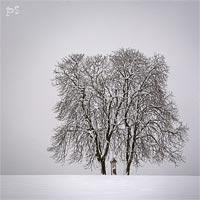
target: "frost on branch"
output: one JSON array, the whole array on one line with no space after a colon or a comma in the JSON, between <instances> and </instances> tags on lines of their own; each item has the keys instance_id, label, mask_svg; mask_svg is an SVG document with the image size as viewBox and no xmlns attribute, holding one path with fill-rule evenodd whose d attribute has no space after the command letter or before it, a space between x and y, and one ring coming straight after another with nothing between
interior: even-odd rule
<instances>
[{"instance_id":1,"label":"frost on branch","mask_svg":"<svg viewBox=\"0 0 200 200\"><path fill-rule=\"evenodd\" d=\"M53 156L59 163L67 160L71 163L80 162L84 159L87 162L85 167L90 168L96 163L100 165L102 174L106 174L106 162L112 154L116 155L118 160L125 161L126 165L126 173L130 175L130 168L132 164L137 167L143 162L149 161L159 163L165 160L177 164L183 160L182 153L183 146L187 138L187 127L179 120L177 107L173 101L172 96L166 89L168 73L169 69L163 56L157 55L150 58L145 57L141 52L131 49L121 49L107 56L100 55L94 56L86 56L82 54L73 54L64 58L58 63L54 72L55 76L54 83L58 90L60 101L56 104L55 109L60 125L55 129L55 133L52 139L52 146L48 149L53 152Z\"/></svg>"}]
</instances>

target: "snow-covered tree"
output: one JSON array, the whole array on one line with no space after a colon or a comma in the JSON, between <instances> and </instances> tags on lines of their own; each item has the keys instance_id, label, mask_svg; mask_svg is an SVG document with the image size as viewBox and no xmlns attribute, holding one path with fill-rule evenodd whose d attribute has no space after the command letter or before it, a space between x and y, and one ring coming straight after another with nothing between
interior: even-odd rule
<instances>
[{"instance_id":1,"label":"snow-covered tree","mask_svg":"<svg viewBox=\"0 0 200 200\"><path fill-rule=\"evenodd\" d=\"M80 54L74 54L63 59L56 67L54 84L58 87L60 99L55 108L56 113L58 113L57 118L61 123L55 131L55 134L52 139L52 145L48 150L54 153L53 157L60 162L64 161L68 158L69 162L81 162L84 158L87 162L86 167L92 168L95 161L98 161L101 167L101 173L106 175L106 159L109 154L110 142L113 134L116 129L116 123L120 108L122 105L122 99L118 100L115 96L115 90L114 85L112 82L112 69L107 57L99 55L91 57L86 57Z\"/></svg>"},{"instance_id":2,"label":"snow-covered tree","mask_svg":"<svg viewBox=\"0 0 200 200\"><path fill-rule=\"evenodd\" d=\"M172 162L176 164L183 160L182 151L183 146L187 138L187 127L183 125L178 116L178 111L176 106L172 99L172 95L167 92L167 88L168 67L163 56L156 55L151 58L147 58L140 52L130 49L122 49L115 52L111 57L111 61L119 80L121 84L125 84L122 90L125 97L125 100L123 104L123 109L120 115L121 119L124 120L124 127L120 129L117 135L119 141L118 151L121 159L126 161L126 172L129 176L131 164L137 167L143 162L149 161L159 163L165 160Z\"/></svg>"},{"instance_id":3,"label":"snow-covered tree","mask_svg":"<svg viewBox=\"0 0 200 200\"><path fill-rule=\"evenodd\" d=\"M54 84L58 89L60 100L54 109L57 114L57 118L60 122L59 126L55 129L55 133L52 139L52 145L48 150L53 152L53 157L60 162L67 160L72 163L77 162L86 161L86 167L91 168L96 163L100 164L102 174L106 175L106 160L111 156L116 156L122 161L126 161L126 174L130 175L130 170L132 163L136 168L143 162L149 161L158 163L167 160L176 164L183 160L182 153L182 149L187 137L187 127L183 125L178 116L178 111L171 94L167 92L167 87L168 67L163 56L158 55L148 58L138 51L131 49L121 49L107 56L98 55L89 57L82 54L73 54L64 58L58 63L54 72L55 76Z\"/></svg>"}]
</instances>

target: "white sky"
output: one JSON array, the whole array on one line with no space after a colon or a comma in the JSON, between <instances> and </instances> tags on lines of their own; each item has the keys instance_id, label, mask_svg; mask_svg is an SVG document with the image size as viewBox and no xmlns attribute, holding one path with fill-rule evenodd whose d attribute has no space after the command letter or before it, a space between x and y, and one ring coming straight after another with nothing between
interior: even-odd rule
<instances>
[{"instance_id":1,"label":"white sky","mask_svg":"<svg viewBox=\"0 0 200 200\"><path fill-rule=\"evenodd\" d=\"M58 124L52 109L58 99L56 90L51 84L55 63L63 57L71 53L82 53L93 55L98 53L107 54L122 47L128 47L138 49L150 57L155 53L160 53L164 55L170 68L170 74L168 88L173 92L175 101L179 109L180 118L189 126L189 140L184 151L186 162L175 168L173 164L166 163L156 166L148 164L137 170L138 174L187 175L198 175L198 169L199 154L198 109L198 26L198 1L156 2L113 2L107 3L101 2L64 2L58 1L46 2L38 1L32 2L10 1L2 3L2 105L2 110L1 157L3 174L83 174L100 173L87 171L80 165L65 165L57 164L50 158L50 153L45 150L50 144L50 139L53 134L53 130ZM19 5L19 14L6 17L5 11L7 6L13 7ZM133 175L137 172L132 170Z\"/></svg>"}]
</instances>

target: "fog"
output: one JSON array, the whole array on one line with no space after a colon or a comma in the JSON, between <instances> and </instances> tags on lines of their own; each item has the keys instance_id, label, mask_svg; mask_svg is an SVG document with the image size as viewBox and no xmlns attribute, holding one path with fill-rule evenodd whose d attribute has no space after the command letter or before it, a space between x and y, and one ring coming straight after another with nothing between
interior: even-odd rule
<instances>
[{"instance_id":1,"label":"fog","mask_svg":"<svg viewBox=\"0 0 200 200\"><path fill-rule=\"evenodd\" d=\"M122 47L138 49L147 56L151 56L155 53L161 53L166 57L166 61L170 68L168 83L168 90L173 92L174 100L178 106L180 118L189 128L189 140L184 149L186 162L177 167L172 164L164 163L159 166L148 163L136 171L132 169L132 174L150 175L198 175L199 150L198 111L198 58L199 52L198 45L199 41L198 36L198 1L157 2L153 1L149 2L72 2L51 1L47 2L37 1L33 2L13 1L4 1L1 7L2 26L1 33L2 62L1 71L2 75L1 94L2 107L1 118L1 174L99 174L99 169L92 171L84 169L82 165L62 165L54 162L46 150L50 145L50 139L58 123L52 110L58 99L56 90L51 83L56 62L70 53L84 53L88 55L107 54ZM19 6L19 14L12 14L6 17L6 9L8 7ZM123 172L123 166L118 168Z\"/></svg>"}]
</instances>

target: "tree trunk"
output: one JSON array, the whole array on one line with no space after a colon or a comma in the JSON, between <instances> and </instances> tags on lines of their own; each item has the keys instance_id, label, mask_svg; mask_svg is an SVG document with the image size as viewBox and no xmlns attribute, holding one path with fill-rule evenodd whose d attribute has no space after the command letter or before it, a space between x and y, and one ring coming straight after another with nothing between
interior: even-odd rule
<instances>
[{"instance_id":1,"label":"tree trunk","mask_svg":"<svg viewBox=\"0 0 200 200\"><path fill-rule=\"evenodd\" d=\"M127 139L126 143L127 141L126 152L126 161L128 164L129 157L130 147L130 143L131 129L126 121L125 125L127 128Z\"/></svg>"},{"instance_id":2,"label":"tree trunk","mask_svg":"<svg viewBox=\"0 0 200 200\"><path fill-rule=\"evenodd\" d=\"M100 163L101 161L101 173L102 175L106 175L106 167L105 160L101 160Z\"/></svg>"},{"instance_id":3,"label":"tree trunk","mask_svg":"<svg viewBox=\"0 0 200 200\"><path fill-rule=\"evenodd\" d=\"M131 164L130 160L127 164L126 169L126 174L129 175L130 175L130 170Z\"/></svg>"},{"instance_id":4,"label":"tree trunk","mask_svg":"<svg viewBox=\"0 0 200 200\"><path fill-rule=\"evenodd\" d=\"M126 173L128 175L130 175L130 169L133 158L133 154L135 145L136 139L137 126L135 125L134 131L133 142L132 140L131 154L130 152L129 159L127 160Z\"/></svg>"}]
</instances>

